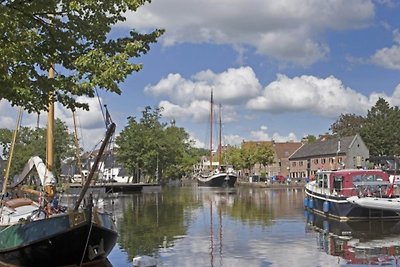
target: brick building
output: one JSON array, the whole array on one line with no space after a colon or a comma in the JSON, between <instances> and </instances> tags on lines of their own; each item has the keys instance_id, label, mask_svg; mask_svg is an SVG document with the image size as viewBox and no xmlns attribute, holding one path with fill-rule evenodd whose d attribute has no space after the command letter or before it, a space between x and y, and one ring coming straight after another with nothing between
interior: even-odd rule
<instances>
[{"instance_id":1,"label":"brick building","mask_svg":"<svg viewBox=\"0 0 400 267\"><path fill-rule=\"evenodd\" d=\"M327 139L322 139L315 142L305 144L289 157L289 168L290 176L295 179L300 179L308 177L313 177L318 170L329 170L357 168L365 168L369 157L369 150L361 138L357 133L357 135L339 138Z\"/></svg>"}]
</instances>

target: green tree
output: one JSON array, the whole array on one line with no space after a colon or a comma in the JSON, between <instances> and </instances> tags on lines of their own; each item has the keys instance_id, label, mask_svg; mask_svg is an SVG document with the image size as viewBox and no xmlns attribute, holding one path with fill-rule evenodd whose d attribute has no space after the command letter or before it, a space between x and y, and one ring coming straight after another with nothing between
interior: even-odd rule
<instances>
[{"instance_id":1,"label":"green tree","mask_svg":"<svg viewBox=\"0 0 400 267\"><path fill-rule=\"evenodd\" d=\"M306 143L311 143L309 144L316 142L317 138L313 135L308 135L305 137L303 138L308 142Z\"/></svg>"},{"instance_id":2,"label":"green tree","mask_svg":"<svg viewBox=\"0 0 400 267\"><path fill-rule=\"evenodd\" d=\"M365 125L362 129L361 136L369 149L371 156L396 155L400 153L400 145L398 137L400 133L400 113L398 107L392 108L387 101L382 98L379 98L375 105L368 112Z\"/></svg>"},{"instance_id":3,"label":"green tree","mask_svg":"<svg viewBox=\"0 0 400 267\"><path fill-rule=\"evenodd\" d=\"M18 132L15 146L15 150L10 171L10 177L12 177L16 174L20 173L31 156L39 156L42 160L46 160L46 147L45 145L47 132L47 128L36 128L22 127ZM54 158L54 175L58 178L61 172L61 165L62 161L74 155L74 143L73 134L69 133L66 124L59 119L55 120L54 143L54 149L55 153ZM12 131L8 129L0 129L0 144L3 148L3 156L8 160L12 138Z\"/></svg>"},{"instance_id":4,"label":"green tree","mask_svg":"<svg viewBox=\"0 0 400 267\"><path fill-rule=\"evenodd\" d=\"M46 110L48 106L49 95L55 93L55 100L68 108L79 107L88 108L87 103L78 103L75 97L84 95L91 97L95 96L95 87L119 94L121 91L118 84L123 81L130 74L141 69L142 65L131 60L148 52L150 47L165 30L157 29L147 34L137 32L132 30L117 38L111 33L112 25L125 20L124 13L135 11L149 0L78 0L22 1L2 0L0 6L0 99L6 99L13 105L23 106L26 110L35 111ZM53 64L57 70L54 79L48 79L47 72Z\"/></svg>"},{"instance_id":5,"label":"green tree","mask_svg":"<svg viewBox=\"0 0 400 267\"><path fill-rule=\"evenodd\" d=\"M183 128L179 128L174 125L172 125L164 129L164 138L162 142L160 147L164 148L163 159L163 167L164 173L166 177L175 178L182 177L186 173L184 168L185 166L183 161L188 154L190 147L189 136L187 132Z\"/></svg>"},{"instance_id":6,"label":"green tree","mask_svg":"<svg viewBox=\"0 0 400 267\"><path fill-rule=\"evenodd\" d=\"M161 109L157 108L153 110L147 106L142 113L142 118L138 121L134 118L128 118L128 124L116 139L117 149L117 159L132 174L139 172L147 177L154 178L157 176L161 179L164 177L169 178L175 178L184 174L183 161L185 154L189 151L190 143L188 139L188 135L183 128L177 128L174 124L170 125L160 122L161 116Z\"/></svg>"},{"instance_id":7,"label":"green tree","mask_svg":"<svg viewBox=\"0 0 400 267\"><path fill-rule=\"evenodd\" d=\"M232 146L234 147L228 147L230 148L226 150L226 154L225 157L227 161L227 164L231 164L236 170L241 169L245 167L243 163L241 152L241 148Z\"/></svg>"},{"instance_id":8,"label":"green tree","mask_svg":"<svg viewBox=\"0 0 400 267\"><path fill-rule=\"evenodd\" d=\"M241 159L243 163L243 167L249 171L251 174L254 166L257 162L256 148L254 144L254 146L249 145L245 147L242 147L240 151Z\"/></svg>"},{"instance_id":9,"label":"green tree","mask_svg":"<svg viewBox=\"0 0 400 267\"><path fill-rule=\"evenodd\" d=\"M269 144L262 144L256 147L255 155L256 161L256 162L265 166L272 164L274 161L274 151L271 145Z\"/></svg>"},{"instance_id":10,"label":"green tree","mask_svg":"<svg viewBox=\"0 0 400 267\"><path fill-rule=\"evenodd\" d=\"M337 137L354 136L352 135L360 134L361 131L366 122L366 118L362 116L353 114L341 114L339 118L331 125L330 130L331 130L333 135Z\"/></svg>"},{"instance_id":11,"label":"green tree","mask_svg":"<svg viewBox=\"0 0 400 267\"><path fill-rule=\"evenodd\" d=\"M191 140L188 144L187 149L184 154L182 160L182 167L183 175L186 176L191 176L193 173L193 166L197 163L198 163L202 156L205 156L209 154L208 150L207 150L203 148L199 148L193 147L193 144Z\"/></svg>"}]
</instances>

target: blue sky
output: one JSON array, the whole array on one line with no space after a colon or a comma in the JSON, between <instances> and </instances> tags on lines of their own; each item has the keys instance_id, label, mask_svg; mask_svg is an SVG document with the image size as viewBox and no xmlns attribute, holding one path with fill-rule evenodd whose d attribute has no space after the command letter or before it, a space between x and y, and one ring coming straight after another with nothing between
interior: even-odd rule
<instances>
[{"instance_id":1,"label":"blue sky","mask_svg":"<svg viewBox=\"0 0 400 267\"><path fill-rule=\"evenodd\" d=\"M223 107L222 115L224 143L238 145L243 140L274 140L280 142L292 140L297 141L309 134L317 136L329 131L330 125L343 113L354 113L363 116L374 105L379 97L383 97L393 106L400 104L400 2L387 0L283 0L277 1L255 0L154 0L134 13L127 14L127 21L116 26L113 33L121 35L131 27L144 32L157 28L164 28L166 32L147 54L133 61L143 64L143 70L130 76L121 86L123 92L121 96L100 92L103 103L107 104L120 132L126 124L128 116L139 116L145 106L162 106L164 119L168 121L174 119L178 127L184 127L198 146L206 145L210 89L214 90L215 102ZM85 148L89 149L101 138L102 126L97 100L91 99L92 112L78 114L82 138ZM0 112L4 114L0 120L0 127L14 128L13 115L8 104L3 101L0 105ZM68 112L58 107L58 116L70 123ZM26 123L34 124L37 119L33 116L26 116Z\"/></svg>"}]
</instances>

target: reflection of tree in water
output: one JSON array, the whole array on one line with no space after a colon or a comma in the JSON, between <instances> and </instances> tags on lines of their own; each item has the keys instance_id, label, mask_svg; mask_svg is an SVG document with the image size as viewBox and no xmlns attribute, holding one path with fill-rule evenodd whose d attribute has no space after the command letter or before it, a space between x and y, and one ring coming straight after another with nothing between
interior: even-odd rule
<instances>
[{"instance_id":1,"label":"reflection of tree in water","mask_svg":"<svg viewBox=\"0 0 400 267\"><path fill-rule=\"evenodd\" d=\"M189 190L163 188L162 192L141 194L132 194L123 211L123 215L118 224L119 238L119 245L127 252L130 259L137 255L154 255L161 246L173 246L173 240L180 236L185 235L190 223L190 211L200 205L193 197ZM179 193L174 190L180 190Z\"/></svg>"}]
</instances>

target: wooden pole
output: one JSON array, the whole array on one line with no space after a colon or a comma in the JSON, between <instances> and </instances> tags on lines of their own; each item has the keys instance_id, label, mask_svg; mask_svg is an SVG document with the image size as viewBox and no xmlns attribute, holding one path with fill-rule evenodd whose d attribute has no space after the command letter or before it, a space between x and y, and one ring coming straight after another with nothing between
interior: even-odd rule
<instances>
[{"instance_id":1,"label":"wooden pole","mask_svg":"<svg viewBox=\"0 0 400 267\"><path fill-rule=\"evenodd\" d=\"M11 167L11 164L14 152L14 149L16 141L17 134L22 116L23 110L23 109L24 108L20 107L19 113L17 121L15 130L14 130L12 142L10 150L10 153L8 158L7 167L3 183L2 192L3 197L6 192L9 176L10 171Z\"/></svg>"},{"instance_id":2,"label":"wooden pole","mask_svg":"<svg viewBox=\"0 0 400 267\"><path fill-rule=\"evenodd\" d=\"M85 184L81 191L79 196L75 204L74 210L77 211L90 185L90 183L94 175L95 171L96 171L101 158L104 152L105 148L114 132L116 127L115 123L111 123L107 131L104 139L102 144L96 157L93 165L87 178L85 182Z\"/></svg>"},{"instance_id":3,"label":"wooden pole","mask_svg":"<svg viewBox=\"0 0 400 267\"><path fill-rule=\"evenodd\" d=\"M211 90L211 94L210 109L210 168L212 171L213 167L212 165L213 161L212 147L213 141L212 139L213 135L213 90Z\"/></svg>"}]
</instances>

